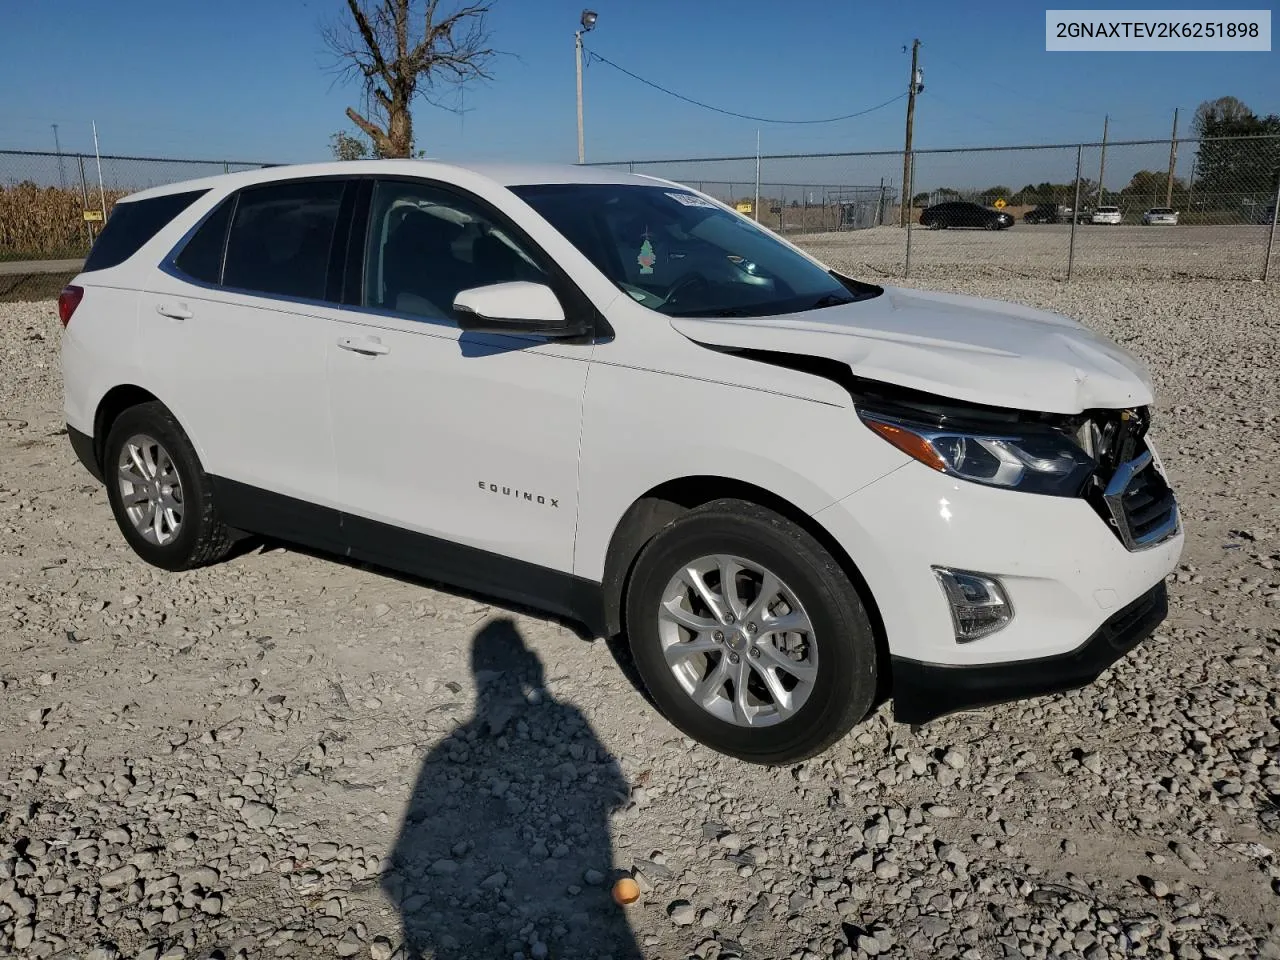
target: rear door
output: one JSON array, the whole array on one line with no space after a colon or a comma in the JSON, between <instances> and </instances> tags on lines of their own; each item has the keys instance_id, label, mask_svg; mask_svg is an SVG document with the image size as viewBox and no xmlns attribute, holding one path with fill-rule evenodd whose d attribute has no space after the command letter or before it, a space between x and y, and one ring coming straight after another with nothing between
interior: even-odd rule
<instances>
[{"instance_id":1,"label":"rear door","mask_svg":"<svg viewBox=\"0 0 1280 960\"><path fill-rule=\"evenodd\" d=\"M325 365L341 287L341 269L354 191L344 177L281 181L245 188L216 207L154 275L140 305L140 340L144 366L153 373L159 392L195 442L206 471L218 478L234 511L250 511L245 526L282 536L296 535L311 526L305 505L332 502L333 457Z\"/></svg>"}]
</instances>

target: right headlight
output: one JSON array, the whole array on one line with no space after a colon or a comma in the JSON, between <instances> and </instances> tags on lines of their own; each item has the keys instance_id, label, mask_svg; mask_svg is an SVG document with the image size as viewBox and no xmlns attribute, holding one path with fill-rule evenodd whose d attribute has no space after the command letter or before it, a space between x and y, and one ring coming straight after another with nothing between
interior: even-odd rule
<instances>
[{"instance_id":1,"label":"right headlight","mask_svg":"<svg viewBox=\"0 0 1280 960\"><path fill-rule=\"evenodd\" d=\"M1098 464L1067 435L1047 427L1031 426L992 430L980 430L923 424L867 410L859 410L859 416L869 429L916 460L939 472L984 485L1057 496L1077 496Z\"/></svg>"}]
</instances>

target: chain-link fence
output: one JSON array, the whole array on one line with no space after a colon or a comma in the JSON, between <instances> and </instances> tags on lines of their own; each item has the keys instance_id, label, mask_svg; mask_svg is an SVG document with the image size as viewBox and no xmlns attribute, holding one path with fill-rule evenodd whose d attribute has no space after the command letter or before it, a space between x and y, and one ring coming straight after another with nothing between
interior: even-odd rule
<instances>
[{"instance_id":1,"label":"chain-link fence","mask_svg":"<svg viewBox=\"0 0 1280 960\"><path fill-rule=\"evenodd\" d=\"M906 157L901 151L634 161L600 164L686 183L737 207L837 267L885 277L990 274L1035 277L1197 277L1250 280L1280 275L1276 238L1277 198L1280 194L1280 136L917 151ZM267 165L258 163L109 156L95 156L25 151L0 151L0 260L82 257L100 224L97 220L122 195L159 184Z\"/></svg>"},{"instance_id":2,"label":"chain-link fence","mask_svg":"<svg viewBox=\"0 0 1280 960\"><path fill-rule=\"evenodd\" d=\"M120 197L149 187L223 173L262 167L267 164L229 161L179 160L175 159L25 151L0 151L0 261L72 258L83 257L101 225L101 219Z\"/></svg>"},{"instance_id":3,"label":"chain-link fence","mask_svg":"<svg viewBox=\"0 0 1280 960\"><path fill-rule=\"evenodd\" d=\"M1170 140L1040 146L885 152L640 161L600 164L686 183L740 208L835 266L883 276L971 275L975 273L1035 277L1191 277L1248 280L1280 275L1276 245L1276 204L1280 189L1280 136L1200 140Z\"/></svg>"}]
</instances>

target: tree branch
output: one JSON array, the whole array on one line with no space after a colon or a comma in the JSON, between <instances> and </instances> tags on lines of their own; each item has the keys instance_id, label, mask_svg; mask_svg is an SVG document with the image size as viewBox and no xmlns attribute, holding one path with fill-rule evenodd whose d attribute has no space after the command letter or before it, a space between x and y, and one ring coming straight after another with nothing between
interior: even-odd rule
<instances>
[{"instance_id":1,"label":"tree branch","mask_svg":"<svg viewBox=\"0 0 1280 960\"><path fill-rule=\"evenodd\" d=\"M372 71L367 67L362 68L366 78L371 77L373 71L380 75L390 83L394 82L394 77L383 55L367 17L357 0L346 0L358 31L370 56Z\"/></svg>"},{"instance_id":2,"label":"tree branch","mask_svg":"<svg viewBox=\"0 0 1280 960\"><path fill-rule=\"evenodd\" d=\"M374 141L375 147L381 149L381 145L387 141L387 134L374 123L366 119L353 109L349 107L346 111L348 118L368 136Z\"/></svg>"}]
</instances>

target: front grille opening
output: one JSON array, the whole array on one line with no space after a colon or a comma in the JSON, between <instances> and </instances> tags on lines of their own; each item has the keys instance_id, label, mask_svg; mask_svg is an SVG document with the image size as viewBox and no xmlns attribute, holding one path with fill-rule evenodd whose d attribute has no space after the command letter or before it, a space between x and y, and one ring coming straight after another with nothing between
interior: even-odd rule
<instances>
[{"instance_id":1,"label":"front grille opening","mask_svg":"<svg viewBox=\"0 0 1280 960\"><path fill-rule=\"evenodd\" d=\"M1122 463L1107 480L1105 490L1101 470L1095 477L1095 484L1086 494L1086 499L1127 549L1133 551L1156 545L1176 533L1178 526L1177 504L1173 492L1156 467L1144 442L1140 444L1135 457ZM1122 490L1116 488L1126 473L1131 473Z\"/></svg>"},{"instance_id":2,"label":"front grille opening","mask_svg":"<svg viewBox=\"0 0 1280 960\"><path fill-rule=\"evenodd\" d=\"M1176 505L1173 493L1152 464L1137 474L1121 500L1131 533L1135 541L1140 542L1168 520Z\"/></svg>"}]
</instances>

